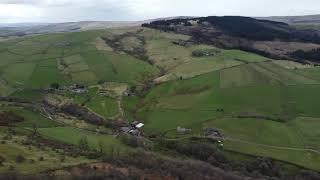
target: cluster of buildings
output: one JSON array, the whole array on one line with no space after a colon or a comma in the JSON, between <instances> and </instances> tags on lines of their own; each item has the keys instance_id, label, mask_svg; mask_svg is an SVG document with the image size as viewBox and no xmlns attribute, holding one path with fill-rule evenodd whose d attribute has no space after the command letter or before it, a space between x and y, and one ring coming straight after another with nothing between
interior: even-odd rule
<instances>
[{"instance_id":1,"label":"cluster of buildings","mask_svg":"<svg viewBox=\"0 0 320 180\"><path fill-rule=\"evenodd\" d=\"M203 57L210 56L214 56L220 52L221 51L213 49L209 49L207 50L196 50L192 52L192 55L195 57Z\"/></svg>"},{"instance_id":2,"label":"cluster of buildings","mask_svg":"<svg viewBox=\"0 0 320 180\"><path fill-rule=\"evenodd\" d=\"M221 146L223 146L223 136L220 130L215 128L205 128L203 129L204 137L217 141L220 145ZM185 128L178 126L176 130L177 130L177 133L182 134L188 134L192 132L192 129Z\"/></svg>"},{"instance_id":3,"label":"cluster of buildings","mask_svg":"<svg viewBox=\"0 0 320 180\"><path fill-rule=\"evenodd\" d=\"M68 86L60 86L60 85L56 83L54 86L56 87L51 87L47 90L51 90L64 92L68 91L73 93L80 94L88 93L88 88L84 85L79 84L75 84Z\"/></svg>"},{"instance_id":4,"label":"cluster of buildings","mask_svg":"<svg viewBox=\"0 0 320 180\"><path fill-rule=\"evenodd\" d=\"M83 94L88 92L88 90L86 86L78 84L74 84L70 86L69 89L71 92L79 94Z\"/></svg>"},{"instance_id":5,"label":"cluster of buildings","mask_svg":"<svg viewBox=\"0 0 320 180\"><path fill-rule=\"evenodd\" d=\"M124 133L129 134L135 136L141 136L142 134L142 130L144 126L144 124L140 122L136 121L135 121L131 123L129 127L121 127L121 131Z\"/></svg>"},{"instance_id":6,"label":"cluster of buildings","mask_svg":"<svg viewBox=\"0 0 320 180\"><path fill-rule=\"evenodd\" d=\"M205 137L216 140L220 143L221 141L222 143L223 137L223 136L221 132L219 132L221 131L215 128L206 128L205 127L204 132Z\"/></svg>"}]
</instances>

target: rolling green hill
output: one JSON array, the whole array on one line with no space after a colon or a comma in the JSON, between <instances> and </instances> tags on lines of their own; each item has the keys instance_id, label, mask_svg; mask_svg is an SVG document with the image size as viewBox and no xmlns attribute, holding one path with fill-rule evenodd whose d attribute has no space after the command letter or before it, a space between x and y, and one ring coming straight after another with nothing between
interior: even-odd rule
<instances>
[{"instance_id":1,"label":"rolling green hill","mask_svg":"<svg viewBox=\"0 0 320 180\"><path fill-rule=\"evenodd\" d=\"M224 137L223 151L230 153L239 153L243 155L267 157L304 168L320 171L320 135L318 129L320 125L320 98L317 94L320 90L319 66L301 64L286 60L276 60L255 54L233 49L226 50L209 45L196 43L190 36L137 27L128 29L114 29L68 33L51 34L26 37L8 41L0 42L0 112L12 112L24 118L23 122L18 123L13 126L18 132L13 138L23 140L34 131L41 137L53 142L78 147L80 142L85 138L89 149L96 151L102 150L106 153L113 153L114 149L121 149L121 153L125 154L133 149L119 138L119 127L113 124L120 123L127 125L134 120L144 122L144 135L146 142L153 144L150 149L157 152L158 139L183 142L193 138L203 138L203 128L211 127L220 129ZM4 167L0 165L0 172L13 165L23 172L37 165L42 167L41 171L59 167L49 165L59 160L59 153L53 152L52 159L45 164L41 162L32 165L14 162L14 156L8 149L13 148L28 157L37 158L44 150L38 149L25 151L25 146L12 140L7 144L0 144L1 156L11 157ZM62 167L92 161L85 157L71 157L65 162L58 165ZM75 93L65 89L74 84L86 86L87 91L83 93ZM187 135L176 133L177 127L189 128L193 131ZM0 126L0 137L6 137L8 127ZM102 119L99 125L87 119L93 117ZM92 113L84 118L83 112ZM75 108L82 108L80 112L70 108ZM52 87L58 84L61 89Z\"/></svg>"}]
</instances>

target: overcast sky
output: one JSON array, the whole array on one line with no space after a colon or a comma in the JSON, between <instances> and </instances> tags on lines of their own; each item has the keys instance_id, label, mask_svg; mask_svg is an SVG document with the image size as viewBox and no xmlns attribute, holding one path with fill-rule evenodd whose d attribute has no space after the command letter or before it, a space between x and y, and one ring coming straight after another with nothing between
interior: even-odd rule
<instances>
[{"instance_id":1,"label":"overcast sky","mask_svg":"<svg viewBox=\"0 0 320 180\"><path fill-rule=\"evenodd\" d=\"M221 15L263 16L297 15L320 14L320 0L0 0L0 23L35 22L60 22L81 21L90 20L123 21L140 20L163 17L180 16L198 16Z\"/></svg>"}]
</instances>

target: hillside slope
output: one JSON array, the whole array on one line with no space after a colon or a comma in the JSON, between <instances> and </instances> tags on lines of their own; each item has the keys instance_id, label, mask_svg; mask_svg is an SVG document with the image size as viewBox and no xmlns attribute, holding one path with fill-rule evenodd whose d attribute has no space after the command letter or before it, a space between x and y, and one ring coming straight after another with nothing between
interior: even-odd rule
<instances>
[{"instance_id":1,"label":"hillside slope","mask_svg":"<svg viewBox=\"0 0 320 180\"><path fill-rule=\"evenodd\" d=\"M260 54L271 58L282 59L289 59L301 61L311 60L314 61L318 61L317 59L300 57L295 56L296 51L300 50L307 52L320 48L320 34L317 30L307 29L301 30L284 23L264 20L259 20L246 17L236 17L232 16L218 17L213 16L211 17L207 17L184 19L165 20L142 24L144 26L166 31L170 31L184 34L192 36L194 41L201 43L211 44L219 47L231 49L239 49Z\"/></svg>"},{"instance_id":2,"label":"hillside slope","mask_svg":"<svg viewBox=\"0 0 320 180\"><path fill-rule=\"evenodd\" d=\"M318 94L320 90L320 68L315 64L301 63L283 59L279 60L236 49L224 49L222 45L216 44L212 40L227 37L232 43L245 37L246 42L265 42L270 40L270 46L274 45L274 39L283 38L300 41L302 48L318 47L316 43L308 43L299 35L292 37L287 35L292 29L285 24L266 21L255 21L254 27L268 31L266 37L258 37L263 31L249 35L241 33L248 28L240 26L241 31L225 31L234 23L223 24L218 28L204 22L199 24L189 20L183 20L185 24L179 24L181 20L168 20L165 25L153 24L153 28L139 27L131 27L40 35L0 42L0 135L4 143L0 143L1 161L0 172L11 172L36 174L43 172L52 175L61 174L92 175L109 174L122 177L175 179L179 177L183 179L193 178L208 179L215 177L225 179L266 179L270 178L287 179L307 179L311 177L317 177L320 170L320 135L318 130L320 126L320 100ZM219 36L205 41L193 33L205 35L208 31ZM223 136L211 136L207 134L208 127ZM143 123L143 128L137 131L134 120ZM246 19L247 23L251 24L251 19ZM171 22L178 25L170 26ZM281 44L285 41L276 41Z\"/></svg>"}]
</instances>

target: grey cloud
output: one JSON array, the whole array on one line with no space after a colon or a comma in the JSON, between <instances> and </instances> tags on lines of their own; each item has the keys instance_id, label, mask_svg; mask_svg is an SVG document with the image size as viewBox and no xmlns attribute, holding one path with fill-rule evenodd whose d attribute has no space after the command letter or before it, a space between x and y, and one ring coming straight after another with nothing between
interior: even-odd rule
<instances>
[{"instance_id":1,"label":"grey cloud","mask_svg":"<svg viewBox=\"0 0 320 180\"><path fill-rule=\"evenodd\" d=\"M40 0L0 0L0 4L26 4L33 5L38 4L42 1Z\"/></svg>"},{"instance_id":2,"label":"grey cloud","mask_svg":"<svg viewBox=\"0 0 320 180\"><path fill-rule=\"evenodd\" d=\"M70 21L93 20L138 20L162 17L185 15L190 16L228 15L259 16L286 15L320 14L320 0L267 0L205 0L0 0L0 20L5 19L11 22L59 22Z\"/></svg>"},{"instance_id":3,"label":"grey cloud","mask_svg":"<svg viewBox=\"0 0 320 180\"><path fill-rule=\"evenodd\" d=\"M52 7L57 6L62 6L79 5L85 2L90 2L90 0L0 0L0 4L17 5L25 5L42 6Z\"/></svg>"}]
</instances>

